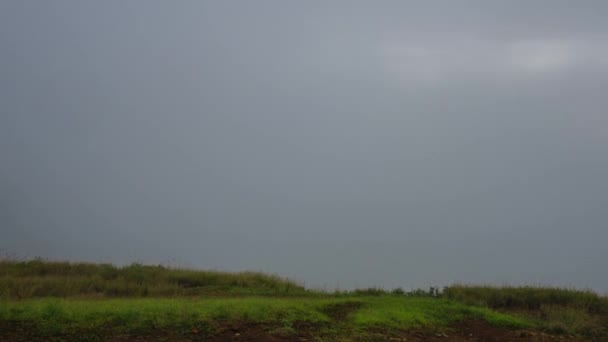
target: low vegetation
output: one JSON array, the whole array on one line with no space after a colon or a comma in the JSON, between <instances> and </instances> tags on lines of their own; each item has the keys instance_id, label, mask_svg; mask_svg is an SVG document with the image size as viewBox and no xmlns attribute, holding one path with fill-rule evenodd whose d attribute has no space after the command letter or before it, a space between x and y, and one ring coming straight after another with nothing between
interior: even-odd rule
<instances>
[{"instance_id":1,"label":"low vegetation","mask_svg":"<svg viewBox=\"0 0 608 342\"><path fill-rule=\"evenodd\" d=\"M599 336L608 339L608 298L597 294L589 290L582 290L526 286L522 287L465 286L460 285L455 285L444 289L442 297L470 305L483 306L497 310L515 312L530 319L540 328L551 333L566 334L575 334L585 336Z\"/></svg>"},{"instance_id":2,"label":"low vegetation","mask_svg":"<svg viewBox=\"0 0 608 342\"><path fill-rule=\"evenodd\" d=\"M444 288L443 295L446 298L458 301L466 304L487 306L496 309L512 309L535 310L541 309L544 306L560 306L580 309L591 313L608 314L608 298L599 296L599 295L589 290L584 291L572 289L537 287L528 286L522 287L503 287L481 286L471 286L455 285Z\"/></svg>"},{"instance_id":3,"label":"low vegetation","mask_svg":"<svg viewBox=\"0 0 608 342\"><path fill-rule=\"evenodd\" d=\"M290 336L301 334L314 339L370 339L416 333L443 336L462 333L457 326L463 322L480 322L501 331L523 331L532 334L557 334L561 338L576 338L602 341L608 339L608 299L593 292L568 289L529 287L452 286L441 289L407 291L396 289L391 291L375 288L333 293L307 290L303 286L281 277L251 272L233 273L188 270L136 264L124 267L82 263L34 261L0 261L0 340L11 340L24 335L23 340L51 337L70 340L77 336L104 341L109 336L151 336L160 333L163 338L212 338L227 331L226 325L253 324L268 334ZM505 335L504 340L509 340L513 335Z\"/></svg>"},{"instance_id":4,"label":"low vegetation","mask_svg":"<svg viewBox=\"0 0 608 342\"><path fill-rule=\"evenodd\" d=\"M342 298L320 297L304 298L241 297L237 298L212 298L190 299L179 298L113 299L34 299L6 302L0 306L0 321L35 322L44 334L67 335L84 330L89 333L105 329L135 334L155 329L174 329L186 334L195 329L201 332L213 332L214 322L223 321L277 323L284 328L289 328L298 322L306 322L325 328L334 318L332 308L347 304L355 304L361 308L339 318L348 322L350 328L363 331L367 328L418 329L437 331L448 331L449 324L468 318L481 319L500 326L515 328L526 328L532 326L526 320L507 314L498 313L489 309L472 307L445 300L424 298L393 297L348 299Z\"/></svg>"},{"instance_id":5,"label":"low vegetation","mask_svg":"<svg viewBox=\"0 0 608 342\"><path fill-rule=\"evenodd\" d=\"M0 298L22 299L37 297L72 297L76 296L103 297L159 297L192 296L221 294L246 295L300 295L307 292L304 287L286 279L276 276L253 272L232 273L213 271L198 271L186 269L174 269L161 266L153 266L137 264L122 267L106 264L51 262L36 260L21 262L6 260L0 262Z\"/></svg>"}]
</instances>

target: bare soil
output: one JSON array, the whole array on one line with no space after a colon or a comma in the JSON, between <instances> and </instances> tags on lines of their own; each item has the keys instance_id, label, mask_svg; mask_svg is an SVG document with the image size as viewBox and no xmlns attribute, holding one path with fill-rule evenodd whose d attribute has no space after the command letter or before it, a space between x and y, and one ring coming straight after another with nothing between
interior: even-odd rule
<instances>
[{"instance_id":1,"label":"bare soil","mask_svg":"<svg viewBox=\"0 0 608 342\"><path fill-rule=\"evenodd\" d=\"M437 342L441 341L450 342L476 341L481 342L507 342L511 341L532 342L577 341L585 341L585 339L569 336L554 336L532 331L517 331L491 326L487 322L476 320L463 321L451 327L450 332L444 333L425 331L369 331L362 334L349 331L343 333L328 333L332 327L337 327L353 308L347 306L337 306L331 310L335 322L325 325L312 324L307 322L296 322L288 328L273 324L246 322L221 322L217 324L212 332L195 330L189 331L153 330L146 334L136 335L117 335L111 331L81 334L77 332L66 336L40 336L35 325L13 322L0 322L0 341L113 341L117 342L130 341L209 341L214 342L231 341L254 342L307 341L330 341L334 340L347 341L400 341L417 342L426 341Z\"/></svg>"}]
</instances>

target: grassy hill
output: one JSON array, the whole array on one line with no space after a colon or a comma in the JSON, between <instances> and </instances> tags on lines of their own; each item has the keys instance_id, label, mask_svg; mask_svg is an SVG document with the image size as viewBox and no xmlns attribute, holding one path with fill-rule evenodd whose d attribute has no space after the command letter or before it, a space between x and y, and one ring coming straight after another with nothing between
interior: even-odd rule
<instances>
[{"instance_id":1,"label":"grassy hill","mask_svg":"<svg viewBox=\"0 0 608 342\"><path fill-rule=\"evenodd\" d=\"M48 262L39 260L25 262L7 261L0 261L0 297L19 299L39 297L144 297L195 296L221 294L276 295L295 295L307 293L304 287L292 281L276 276L253 272L232 273L213 271L201 271L186 269L173 269L160 266L150 266L137 264L121 267L107 264Z\"/></svg>"},{"instance_id":2,"label":"grassy hill","mask_svg":"<svg viewBox=\"0 0 608 342\"><path fill-rule=\"evenodd\" d=\"M608 340L608 299L592 292L569 289L531 287L483 287L455 285L439 291L413 291L370 289L342 292L311 291L292 281L276 276L251 272L233 273L179 269L135 264L124 267L101 264L34 261L21 262L7 260L0 262L0 340L131 340L246 340L251 341L304 340L445 340L459 341L491 339L495 341L528 340Z\"/></svg>"}]
</instances>

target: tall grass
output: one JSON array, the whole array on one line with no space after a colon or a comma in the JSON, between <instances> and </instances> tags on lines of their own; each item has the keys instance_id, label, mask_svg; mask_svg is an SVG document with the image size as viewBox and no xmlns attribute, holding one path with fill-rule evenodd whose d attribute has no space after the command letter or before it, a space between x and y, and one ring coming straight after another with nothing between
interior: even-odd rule
<instances>
[{"instance_id":1,"label":"tall grass","mask_svg":"<svg viewBox=\"0 0 608 342\"><path fill-rule=\"evenodd\" d=\"M545 305L554 305L568 307L585 310L591 313L608 314L608 298L600 296L594 292L587 290L578 290L563 288L537 287L530 286L516 287L470 286L462 285L455 285L444 288L443 295L446 298L473 305L480 305L492 308L518 309L531 310L539 310Z\"/></svg>"},{"instance_id":2,"label":"tall grass","mask_svg":"<svg viewBox=\"0 0 608 342\"><path fill-rule=\"evenodd\" d=\"M584 336L593 340L608 341L608 298L599 295L594 292L560 288L532 287L533 286L514 287L468 286L456 285L444 289L442 297L466 304L518 312L523 316L528 317L533 320L540 329L552 333L562 334L566 333Z\"/></svg>"},{"instance_id":3,"label":"tall grass","mask_svg":"<svg viewBox=\"0 0 608 342\"><path fill-rule=\"evenodd\" d=\"M21 299L37 297L69 297L78 296L117 297L184 296L223 294L290 295L307 293L304 287L292 281L276 276L253 272L232 273L212 271L198 271L186 269L174 269L161 266L150 266L138 264L122 267L106 264L52 262L39 260L25 261L6 261L0 261L0 297L8 299Z\"/></svg>"}]
</instances>

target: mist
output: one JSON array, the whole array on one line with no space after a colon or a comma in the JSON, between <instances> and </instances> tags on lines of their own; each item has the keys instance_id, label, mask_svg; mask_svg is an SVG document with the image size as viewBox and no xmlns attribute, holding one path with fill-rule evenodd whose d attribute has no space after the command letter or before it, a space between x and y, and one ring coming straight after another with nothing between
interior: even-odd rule
<instances>
[{"instance_id":1,"label":"mist","mask_svg":"<svg viewBox=\"0 0 608 342\"><path fill-rule=\"evenodd\" d=\"M608 258L608 95L608 3L556 1L287 2L283 1L57 1L2 1L0 9L0 251L13 256L118 263L138 262L231 271L252 270L281 274L315 288L396 287L412 288L464 283L572 286L608 292L608 273L602 271Z\"/></svg>"}]
</instances>

